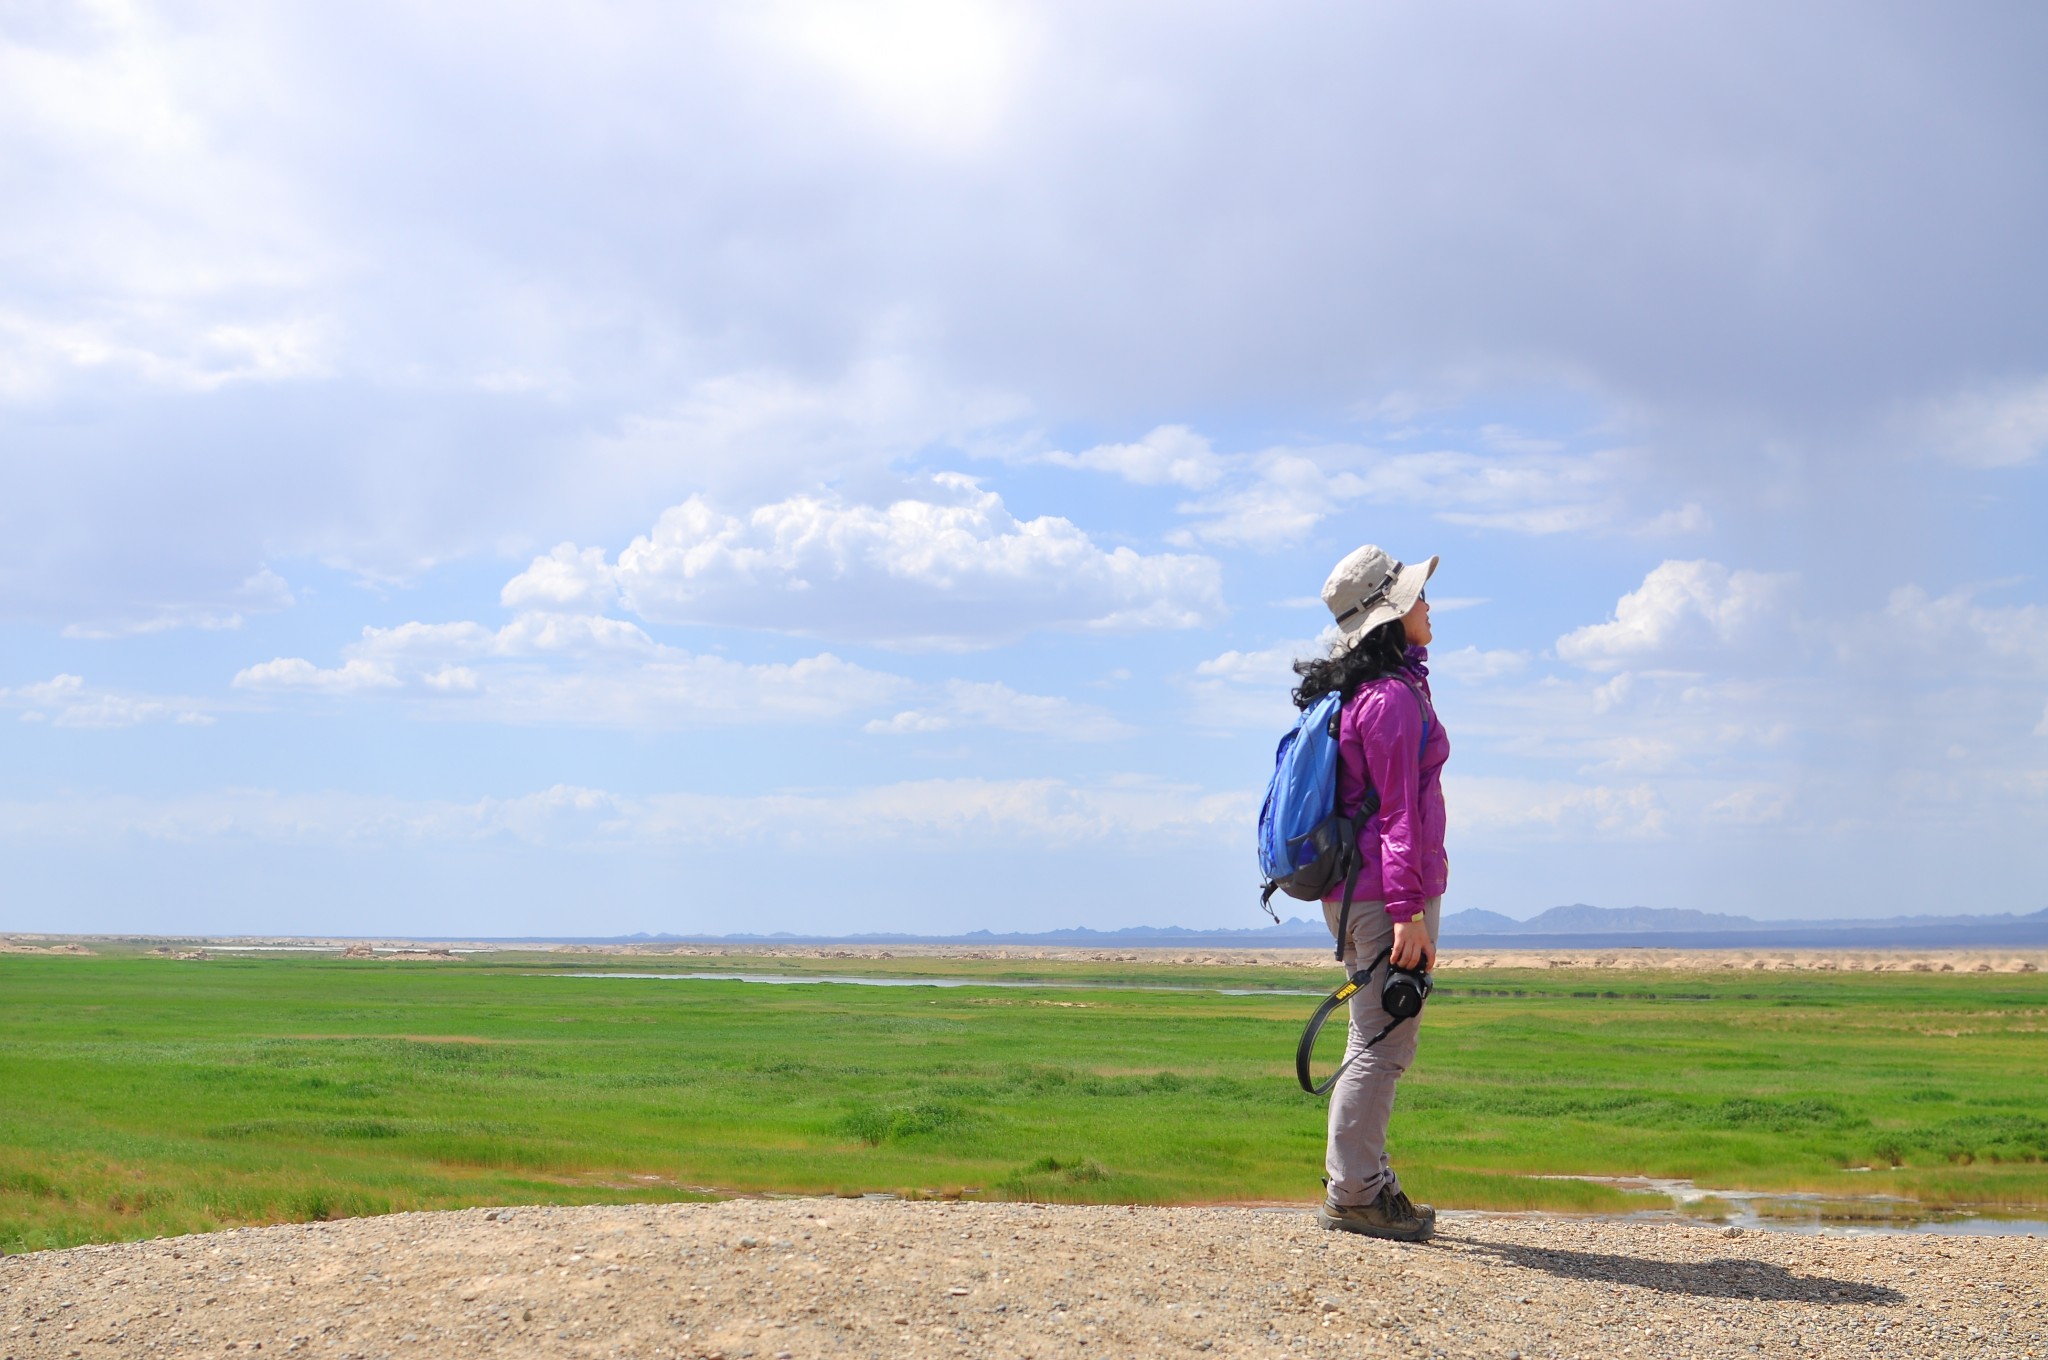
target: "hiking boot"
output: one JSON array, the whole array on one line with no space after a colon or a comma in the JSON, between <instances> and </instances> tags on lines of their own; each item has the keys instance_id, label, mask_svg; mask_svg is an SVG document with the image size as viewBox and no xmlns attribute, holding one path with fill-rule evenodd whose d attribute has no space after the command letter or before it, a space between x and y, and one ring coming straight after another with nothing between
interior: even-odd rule
<instances>
[{"instance_id":1,"label":"hiking boot","mask_svg":"<svg viewBox=\"0 0 2048 1360\"><path fill-rule=\"evenodd\" d=\"M1412 1215L1424 1223L1427 1228L1433 1232L1437 1212L1432 1205L1415 1205L1406 1195L1404 1191L1396 1190L1393 1196L1394 1205L1399 1212Z\"/></svg>"},{"instance_id":2,"label":"hiking boot","mask_svg":"<svg viewBox=\"0 0 2048 1360\"><path fill-rule=\"evenodd\" d=\"M1433 1209L1425 1219L1403 1193L1383 1188L1378 1197L1370 1204L1354 1206L1339 1206L1326 1201L1317 1215L1324 1229L1350 1232L1397 1241L1421 1242L1433 1235L1434 1219Z\"/></svg>"}]
</instances>

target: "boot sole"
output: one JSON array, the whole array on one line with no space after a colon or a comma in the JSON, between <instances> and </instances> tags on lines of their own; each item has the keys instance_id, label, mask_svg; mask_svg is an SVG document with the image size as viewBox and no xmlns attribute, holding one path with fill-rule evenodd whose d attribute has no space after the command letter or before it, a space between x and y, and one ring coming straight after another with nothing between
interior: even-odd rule
<instances>
[{"instance_id":1,"label":"boot sole","mask_svg":"<svg viewBox=\"0 0 2048 1360\"><path fill-rule=\"evenodd\" d=\"M1335 1217L1319 1212L1317 1218L1325 1230L1348 1232L1380 1239L1414 1243L1428 1240L1433 1234L1433 1223L1419 1224L1413 1228L1373 1225L1355 1220Z\"/></svg>"}]
</instances>

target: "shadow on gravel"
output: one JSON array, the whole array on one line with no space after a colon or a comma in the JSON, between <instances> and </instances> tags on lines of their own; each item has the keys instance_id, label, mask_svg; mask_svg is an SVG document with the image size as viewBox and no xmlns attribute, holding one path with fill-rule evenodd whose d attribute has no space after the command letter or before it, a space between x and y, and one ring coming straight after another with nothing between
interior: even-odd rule
<instances>
[{"instance_id":1,"label":"shadow on gravel","mask_svg":"<svg viewBox=\"0 0 2048 1360\"><path fill-rule=\"evenodd\" d=\"M1819 1276L1799 1275L1783 1267L1753 1260L1726 1258L1700 1262L1672 1262L1655 1259L1488 1242L1483 1240L1439 1234L1439 1241L1456 1242L1469 1251L1490 1255L1508 1264L1565 1278L1639 1286L1665 1293L1714 1298L1819 1304L1890 1305L1904 1302L1905 1295L1891 1288Z\"/></svg>"}]
</instances>

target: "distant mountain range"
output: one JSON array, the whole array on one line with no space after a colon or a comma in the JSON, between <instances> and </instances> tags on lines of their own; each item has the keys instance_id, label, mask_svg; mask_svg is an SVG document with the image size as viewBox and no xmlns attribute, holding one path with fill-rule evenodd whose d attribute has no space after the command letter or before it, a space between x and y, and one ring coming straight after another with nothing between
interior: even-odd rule
<instances>
[{"instance_id":1,"label":"distant mountain range","mask_svg":"<svg viewBox=\"0 0 2048 1360\"><path fill-rule=\"evenodd\" d=\"M1445 944L1482 948L1625 947L1702 948L1791 947L1906 948L2048 946L2048 908L2029 914L1914 916L1880 919L1760 920L1743 916L1664 908L1604 908L1576 904L1552 908L1524 921L1480 908L1446 914L1440 931ZM1237 929L1192 929L1181 927L1133 927L1104 931L1081 927L1033 933L997 933L984 930L952 936L875 933L829 937L786 933L713 936L637 935L608 939L606 943L633 942L888 945L1032 945L1105 948L1197 948L1328 947L1331 936L1321 919L1292 918L1275 925Z\"/></svg>"},{"instance_id":2,"label":"distant mountain range","mask_svg":"<svg viewBox=\"0 0 2048 1360\"><path fill-rule=\"evenodd\" d=\"M1688 948L1799 947L1947 947L2048 946L2048 908L2031 914L1919 915L1879 919L1804 919L1770 920L1692 910L1637 907L1618 909L1576 904L1552 908L1524 921L1479 908L1447 914L1442 925L1443 942L1473 947L1592 947L1629 945Z\"/></svg>"}]
</instances>

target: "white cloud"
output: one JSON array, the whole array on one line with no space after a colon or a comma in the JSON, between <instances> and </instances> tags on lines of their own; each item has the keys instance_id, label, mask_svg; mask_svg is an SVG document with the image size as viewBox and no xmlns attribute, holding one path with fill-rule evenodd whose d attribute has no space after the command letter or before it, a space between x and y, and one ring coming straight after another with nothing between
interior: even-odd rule
<instances>
[{"instance_id":1,"label":"white cloud","mask_svg":"<svg viewBox=\"0 0 2048 1360\"><path fill-rule=\"evenodd\" d=\"M512 578L501 591L501 603L511 609L553 610L584 614L602 614L616 602L617 584L601 548L580 549L566 542L555 547L549 555L535 558L527 570Z\"/></svg>"},{"instance_id":2,"label":"white cloud","mask_svg":"<svg viewBox=\"0 0 2048 1360\"><path fill-rule=\"evenodd\" d=\"M1579 627L1557 640L1557 654L1566 660L1596 668L1614 667L1631 659L1652 657L1686 648L1735 645L1764 635L1774 620L1790 630L1786 613L1793 576L1732 569L1713 561L1665 561L1647 574L1641 587L1621 597L1610 622Z\"/></svg>"},{"instance_id":3,"label":"white cloud","mask_svg":"<svg viewBox=\"0 0 2048 1360\"><path fill-rule=\"evenodd\" d=\"M495 722L663 730L700 726L777 722L831 723L899 701L910 687L906 680L823 653L788 663L749 663L664 648L656 659L626 664L583 665L570 671L515 663L481 670L471 697L457 706L427 710L428 716Z\"/></svg>"},{"instance_id":4,"label":"white cloud","mask_svg":"<svg viewBox=\"0 0 2048 1360\"><path fill-rule=\"evenodd\" d=\"M1984 587L1968 587L1935 597L1916 584L1892 590L1883 609L1852 619L1838 630L1840 654L1849 661L1947 673L1962 665L1979 672L2016 676L2048 676L2048 607L2037 605L1995 606L1977 602Z\"/></svg>"},{"instance_id":5,"label":"white cloud","mask_svg":"<svg viewBox=\"0 0 2048 1360\"><path fill-rule=\"evenodd\" d=\"M1456 650L1432 650L1429 665L1432 677L1443 677L1467 684L1482 684L1521 674L1527 670L1530 658L1528 653L1510 649L1484 650L1470 645Z\"/></svg>"},{"instance_id":6,"label":"white cloud","mask_svg":"<svg viewBox=\"0 0 2048 1360\"><path fill-rule=\"evenodd\" d=\"M1438 516L1443 522L1463 527L1487 529L1533 536L1595 533L1612 528L1616 517L1615 507L1605 504L1584 503L1579 504L1536 506L1497 511L1445 511Z\"/></svg>"},{"instance_id":7,"label":"white cloud","mask_svg":"<svg viewBox=\"0 0 2048 1360\"><path fill-rule=\"evenodd\" d=\"M1813 758L1813 743L1841 726L1842 706L1833 687L1801 678L1710 677L1694 671L1630 670L1610 675L1535 675L1507 682L1439 689L1440 705L1454 744L1453 772L1510 770L1518 773L1547 771L1566 784L1591 775L1595 785L1612 786L1614 780L1646 781L1665 805L1695 812L1741 779L1793 782L1803 761Z\"/></svg>"},{"instance_id":8,"label":"white cloud","mask_svg":"<svg viewBox=\"0 0 2048 1360\"><path fill-rule=\"evenodd\" d=\"M1365 494L1375 499L1438 507L1445 511L1502 512L1543 509L1572 510L1589 517L1586 522L1604 522L1597 517L1610 510L1618 486L1636 476L1639 454L1627 449L1604 449L1589 453L1527 452L1489 456L1451 449L1381 455L1361 471Z\"/></svg>"},{"instance_id":9,"label":"white cloud","mask_svg":"<svg viewBox=\"0 0 2048 1360\"><path fill-rule=\"evenodd\" d=\"M421 664L438 659L594 658L609 657L623 659L686 655L657 645L644 629L628 621L592 614L524 612L497 630L469 621L435 624L412 622L387 628L365 627L361 639L347 650L354 657Z\"/></svg>"},{"instance_id":10,"label":"white cloud","mask_svg":"<svg viewBox=\"0 0 2048 1360\"><path fill-rule=\"evenodd\" d=\"M1196 677L1258 688L1290 688L1299 681L1292 668L1297 660L1325 655L1337 632L1330 627L1315 640L1282 643L1272 647L1253 651L1231 650L1197 664L1193 671Z\"/></svg>"},{"instance_id":11,"label":"white cloud","mask_svg":"<svg viewBox=\"0 0 2048 1360\"><path fill-rule=\"evenodd\" d=\"M906 710L886 719L874 719L865 724L863 730L872 735L893 735L900 736L923 735L947 731L954 726L953 720L944 714L931 710Z\"/></svg>"},{"instance_id":12,"label":"white cloud","mask_svg":"<svg viewBox=\"0 0 2048 1360\"><path fill-rule=\"evenodd\" d=\"M1994 388L1973 387L1930 404L1917 421L1921 438L1937 456L1975 468L2012 467L2034 462L2048 446L2048 376L2028 383Z\"/></svg>"},{"instance_id":13,"label":"white cloud","mask_svg":"<svg viewBox=\"0 0 2048 1360\"><path fill-rule=\"evenodd\" d=\"M1292 667L1297 660L1325 655L1338 633L1332 625L1312 640L1285 642L1257 650L1230 650L1196 664L1191 674L1175 681L1189 699L1188 722L1204 729L1270 731L1276 739L1298 716L1288 694L1300 682Z\"/></svg>"},{"instance_id":14,"label":"white cloud","mask_svg":"<svg viewBox=\"0 0 2048 1360\"><path fill-rule=\"evenodd\" d=\"M1705 511L1695 503L1647 517L1635 505L1646 494L1646 467L1638 451L1614 448L1581 454L1561 452L1549 441L1486 440L1495 450L1483 454L1444 449L1421 452L1392 452L1355 445L1280 447L1228 462L1232 475L1219 490L1179 508L1196 519L1181 538L1250 547L1276 547L1297 541L1329 517L1361 504L1410 507L1441 523L1537 536L1573 533L1638 533L1657 537L1699 532L1710 526Z\"/></svg>"},{"instance_id":15,"label":"white cloud","mask_svg":"<svg viewBox=\"0 0 2048 1360\"><path fill-rule=\"evenodd\" d=\"M1636 734L1604 738L1590 743L1595 759L1580 768L1581 774L1660 775L1681 772L1687 769L1687 761L1679 742L1668 737Z\"/></svg>"},{"instance_id":16,"label":"white cloud","mask_svg":"<svg viewBox=\"0 0 2048 1360\"><path fill-rule=\"evenodd\" d=\"M366 627L343 666L325 671L302 659L286 658L245 669L234 681L241 688L404 697L425 693L464 701L460 706L436 705L420 712L431 718L664 729L712 723L782 720L831 721L929 695L929 702L864 724L869 733L901 735L976 728L1017 732L1080 742L1128 736L1130 729L1103 709L1061 697L1026 693L1000 682L949 681L933 689L823 653L792 663L751 664L661 645L634 624L602 616L529 612L494 630L473 622Z\"/></svg>"},{"instance_id":17,"label":"white cloud","mask_svg":"<svg viewBox=\"0 0 2048 1360\"><path fill-rule=\"evenodd\" d=\"M35 211L11 213L2 233L15 258L33 259L42 287L18 288L0 313L0 396L37 397L107 376L172 393L205 394L238 384L279 382L327 373L332 339L326 317L292 294L321 274L324 255L298 211L298 196L239 138L216 134L223 110L282 98L248 31L229 24L177 31L176 23L135 6L76 6L35 25L12 25L0 39L0 121L13 130L17 166L62 167L40 181Z\"/></svg>"},{"instance_id":18,"label":"white cloud","mask_svg":"<svg viewBox=\"0 0 2048 1360\"><path fill-rule=\"evenodd\" d=\"M1214 451L1210 441L1183 425L1165 425L1156 428L1135 443L1096 445L1077 454L1055 450L1031 457L1028 461L1111 473L1138 485L1175 485L1198 491L1213 485L1225 475L1226 461Z\"/></svg>"},{"instance_id":19,"label":"white cloud","mask_svg":"<svg viewBox=\"0 0 2048 1360\"><path fill-rule=\"evenodd\" d=\"M1363 493L1363 481L1351 473L1329 474L1315 457L1305 453L1273 451L1257 457L1252 475L1202 500L1182 504L1181 511L1199 518L1181 537L1186 542L1201 540L1236 546L1272 547L1300 540L1323 519Z\"/></svg>"},{"instance_id":20,"label":"white cloud","mask_svg":"<svg viewBox=\"0 0 2048 1360\"><path fill-rule=\"evenodd\" d=\"M870 721L863 729L871 734L890 735L926 734L966 727L979 727L1073 741L1100 741L1129 735L1133 730L1103 709L1061 697L1021 693L1000 682L971 682L956 679L947 683L942 700L924 708L900 712L890 718Z\"/></svg>"},{"instance_id":21,"label":"white cloud","mask_svg":"<svg viewBox=\"0 0 2048 1360\"><path fill-rule=\"evenodd\" d=\"M912 781L859 788L792 791L750 796L674 793L635 796L565 785L515 797L461 802L263 790L231 790L166 799L114 796L0 802L0 838L33 843L132 835L166 842L249 841L325 845L388 845L514 841L571 849L769 845L784 849L870 849L878 845L1066 847L1203 843L1242 826L1255 812L1255 791L1222 792L1133 775L1085 785L1058 779Z\"/></svg>"},{"instance_id":22,"label":"white cloud","mask_svg":"<svg viewBox=\"0 0 2048 1360\"><path fill-rule=\"evenodd\" d=\"M17 314L0 313L0 395L43 395L79 372L112 368L152 386L200 395L236 383L304 378L324 374L327 366L322 356L324 327L314 318L288 318L250 325L210 327L196 334L164 333L134 317L124 323L51 324Z\"/></svg>"},{"instance_id":23,"label":"white cloud","mask_svg":"<svg viewBox=\"0 0 2048 1360\"><path fill-rule=\"evenodd\" d=\"M656 728L780 719L831 721L909 700L919 705L866 723L868 732L903 734L983 727L1086 742L1125 736L1130 729L1099 707L1060 697L1022 692L1005 683L952 680L931 688L824 653L791 663L751 664L658 643L637 623L568 609L601 594L600 584L610 575L598 552L565 545L536 561L504 588L507 602L541 602L495 629L473 621L369 626L344 651L345 664L325 670L302 658L283 658L244 669L233 682L242 689L405 698L430 695L440 700L418 714L437 719Z\"/></svg>"},{"instance_id":24,"label":"white cloud","mask_svg":"<svg viewBox=\"0 0 2048 1360\"><path fill-rule=\"evenodd\" d=\"M17 709L20 721L77 729L106 729L123 728L154 721L170 721L181 725L206 726L216 722L202 702L143 696L88 686L80 675L59 674L46 681L13 688L0 688L0 707Z\"/></svg>"},{"instance_id":25,"label":"white cloud","mask_svg":"<svg viewBox=\"0 0 2048 1360\"><path fill-rule=\"evenodd\" d=\"M332 695L346 695L402 688L403 683L388 664L361 658L350 660L340 667L323 669L302 658L277 658L271 661L250 666L238 672L231 681L234 687L255 690L300 691Z\"/></svg>"},{"instance_id":26,"label":"white cloud","mask_svg":"<svg viewBox=\"0 0 2048 1360\"><path fill-rule=\"evenodd\" d=\"M296 600L284 578L266 565L246 578L239 587L225 596L218 605L164 604L140 614L64 625L61 631L65 638L103 640L147 635L188 628L206 631L237 630L245 624L245 614L275 612L295 606Z\"/></svg>"},{"instance_id":27,"label":"white cloud","mask_svg":"<svg viewBox=\"0 0 2048 1360\"><path fill-rule=\"evenodd\" d=\"M739 28L802 62L807 78L821 72L850 99L850 111L916 148L948 155L967 155L994 135L1017 97L1020 80L1036 53L1038 28L1030 8L981 0L874 0L853 8L810 0L782 0L778 3L732 11Z\"/></svg>"},{"instance_id":28,"label":"white cloud","mask_svg":"<svg viewBox=\"0 0 2048 1360\"><path fill-rule=\"evenodd\" d=\"M1635 691L1639 682L1639 672L1623 670L1616 673L1593 689L1591 694L1593 711L1597 714L1605 714L1626 703Z\"/></svg>"},{"instance_id":29,"label":"white cloud","mask_svg":"<svg viewBox=\"0 0 2048 1360\"><path fill-rule=\"evenodd\" d=\"M1793 798L1791 791L1782 787L1770 785L1752 785L1737 789L1713 801L1707 808L1708 816L1717 821L1740 826L1762 826L1780 823L1786 820L1792 808Z\"/></svg>"},{"instance_id":30,"label":"white cloud","mask_svg":"<svg viewBox=\"0 0 2048 1360\"><path fill-rule=\"evenodd\" d=\"M1703 507L1696 503L1689 502L1679 507L1662 512L1636 527L1633 532L1642 537L1674 537L1705 533L1712 529L1712 519Z\"/></svg>"},{"instance_id":31,"label":"white cloud","mask_svg":"<svg viewBox=\"0 0 2048 1360\"><path fill-rule=\"evenodd\" d=\"M325 670L301 658L283 658L244 669L233 678L236 687L280 694L296 691L341 696L435 699L421 716L519 724L552 724L662 730L713 723L836 720L902 699L910 682L823 653L793 662L752 664L655 644L641 629L623 621L596 616L527 613L495 631L471 622L367 628L343 665Z\"/></svg>"},{"instance_id":32,"label":"white cloud","mask_svg":"<svg viewBox=\"0 0 2048 1360\"><path fill-rule=\"evenodd\" d=\"M1219 565L1209 558L1101 548L1071 522L1051 515L1018 522L995 494L956 474L940 474L931 481L935 499L901 499L881 507L849 504L830 494L796 497L740 515L725 514L697 496L663 513L651 534L636 538L619 556L615 572L626 606L650 620L672 623L713 623L802 634L834 635L907 646L989 646L1044 627L1113 631L1196 627L1223 615Z\"/></svg>"},{"instance_id":33,"label":"white cloud","mask_svg":"<svg viewBox=\"0 0 2048 1360\"><path fill-rule=\"evenodd\" d=\"M1512 426L1500 423L1491 423L1482 426L1479 432L1482 443L1491 450L1499 452L1527 454L1543 454L1560 452L1566 446L1558 440L1528 435Z\"/></svg>"},{"instance_id":34,"label":"white cloud","mask_svg":"<svg viewBox=\"0 0 2048 1360\"><path fill-rule=\"evenodd\" d=\"M1001 432L1029 408L1013 393L970 384L948 385L929 367L887 347L851 356L839 371L815 376L765 366L699 374L619 419L618 429L584 439L571 458L538 459L528 474L554 512L550 522L643 524L647 506L671 504L678 468L687 468L685 484L715 502L752 504L795 487L900 485L887 471L911 450L1003 444ZM571 350L563 361L581 365L588 357Z\"/></svg>"},{"instance_id":35,"label":"white cloud","mask_svg":"<svg viewBox=\"0 0 2048 1360\"><path fill-rule=\"evenodd\" d=\"M266 564L243 582L234 596L243 607L253 611L276 611L293 607L296 602L288 583Z\"/></svg>"},{"instance_id":36,"label":"white cloud","mask_svg":"<svg viewBox=\"0 0 2048 1360\"><path fill-rule=\"evenodd\" d=\"M205 606L182 605L160 608L141 616L65 624L61 630L62 637L83 640L106 640L147 635L181 629L219 631L240 629L246 621L239 612L224 612Z\"/></svg>"},{"instance_id":37,"label":"white cloud","mask_svg":"<svg viewBox=\"0 0 2048 1360\"><path fill-rule=\"evenodd\" d=\"M1659 837L1666 832L1667 815L1657 789L1645 783L1626 786L1590 785L1490 776L1463 776L1447 770L1444 782L1455 834L1530 835L1565 838L1634 839Z\"/></svg>"},{"instance_id":38,"label":"white cloud","mask_svg":"<svg viewBox=\"0 0 2048 1360\"><path fill-rule=\"evenodd\" d=\"M475 670L462 666L445 666L439 670L422 675L421 683L431 690L451 694L475 694L483 688L481 678Z\"/></svg>"},{"instance_id":39,"label":"white cloud","mask_svg":"<svg viewBox=\"0 0 2048 1360\"><path fill-rule=\"evenodd\" d=\"M1067 846L1098 844L1138 845L1200 841L1242 827L1255 815L1255 791L1215 792L1140 775L1086 785L1058 779L913 781L839 793L785 794L756 799L711 799L677 794L653 803L646 834L668 840L718 844L727 825L735 835L770 836L792 843L867 844L876 840L956 846L986 836L992 843Z\"/></svg>"}]
</instances>

